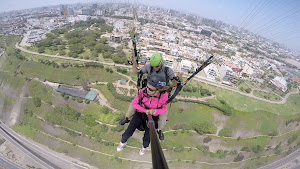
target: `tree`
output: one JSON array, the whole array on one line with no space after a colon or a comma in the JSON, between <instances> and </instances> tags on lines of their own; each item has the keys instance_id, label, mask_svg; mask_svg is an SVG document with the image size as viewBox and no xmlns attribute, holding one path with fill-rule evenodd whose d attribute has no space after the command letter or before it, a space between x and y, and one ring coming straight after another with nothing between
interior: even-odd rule
<instances>
[{"instance_id":1,"label":"tree","mask_svg":"<svg viewBox=\"0 0 300 169\"><path fill-rule=\"evenodd\" d=\"M111 52L104 52L103 54L103 58L111 58L112 54Z\"/></svg>"},{"instance_id":2,"label":"tree","mask_svg":"<svg viewBox=\"0 0 300 169\"><path fill-rule=\"evenodd\" d=\"M70 45L69 50L70 48L70 53L74 53L79 54L84 52L84 48L83 44L73 44L75 45Z\"/></svg>"},{"instance_id":3,"label":"tree","mask_svg":"<svg viewBox=\"0 0 300 169\"><path fill-rule=\"evenodd\" d=\"M59 50L59 55L64 56L62 55L66 55L66 52L63 50Z\"/></svg>"},{"instance_id":4,"label":"tree","mask_svg":"<svg viewBox=\"0 0 300 169\"><path fill-rule=\"evenodd\" d=\"M38 49L38 53L44 53L45 51L45 47L39 47Z\"/></svg>"},{"instance_id":5,"label":"tree","mask_svg":"<svg viewBox=\"0 0 300 169\"><path fill-rule=\"evenodd\" d=\"M248 88L244 90L248 93L252 92L251 91L251 90L252 89Z\"/></svg>"},{"instance_id":6,"label":"tree","mask_svg":"<svg viewBox=\"0 0 300 169\"><path fill-rule=\"evenodd\" d=\"M86 79L82 79L81 83L84 90L86 91L90 91L89 81Z\"/></svg>"},{"instance_id":7,"label":"tree","mask_svg":"<svg viewBox=\"0 0 300 169\"><path fill-rule=\"evenodd\" d=\"M99 41L100 43L107 44L108 41L107 38L101 38Z\"/></svg>"}]
</instances>

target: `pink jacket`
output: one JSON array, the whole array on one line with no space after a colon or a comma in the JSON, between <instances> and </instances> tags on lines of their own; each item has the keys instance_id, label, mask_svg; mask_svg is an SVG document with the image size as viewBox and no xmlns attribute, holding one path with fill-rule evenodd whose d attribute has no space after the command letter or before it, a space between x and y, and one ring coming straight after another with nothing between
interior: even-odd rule
<instances>
[{"instance_id":1,"label":"pink jacket","mask_svg":"<svg viewBox=\"0 0 300 169\"><path fill-rule=\"evenodd\" d=\"M140 97L143 98L142 101L144 104L140 105L138 104L139 102L139 96L137 95L133 100L131 103L131 106L135 108L138 112L142 112L144 113L146 109L145 109L144 105L152 109L156 109L156 113L152 115L157 116L165 113L167 109L167 105L166 105L161 108L158 107L161 107L168 99L168 93L166 92L161 94L160 99L158 99L158 98L160 94L158 92L158 95L152 99L152 101L151 102L151 97L147 97L147 93L144 93L144 90L146 90L146 87L139 92Z\"/></svg>"}]
</instances>

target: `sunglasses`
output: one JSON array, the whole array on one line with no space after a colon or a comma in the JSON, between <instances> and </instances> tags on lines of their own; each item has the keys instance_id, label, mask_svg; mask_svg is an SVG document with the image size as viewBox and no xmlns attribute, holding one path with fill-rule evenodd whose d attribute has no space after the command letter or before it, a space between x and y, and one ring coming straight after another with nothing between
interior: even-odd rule
<instances>
[{"instance_id":1,"label":"sunglasses","mask_svg":"<svg viewBox=\"0 0 300 169\"><path fill-rule=\"evenodd\" d=\"M152 91L150 92L157 91L157 89L155 89L149 88L147 85L147 90Z\"/></svg>"}]
</instances>

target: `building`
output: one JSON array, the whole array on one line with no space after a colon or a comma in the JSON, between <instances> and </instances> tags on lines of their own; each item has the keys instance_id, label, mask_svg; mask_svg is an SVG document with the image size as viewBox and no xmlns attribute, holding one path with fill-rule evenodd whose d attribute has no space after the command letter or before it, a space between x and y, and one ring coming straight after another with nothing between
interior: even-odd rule
<instances>
[{"instance_id":1,"label":"building","mask_svg":"<svg viewBox=\"0 0 300 169\"><path fill-rule=\"evenodd\" d=\"M111 34L110 39L112 41L117 43L121 43L123 39L123 36L119 34Z\"/></svg>"},{"instance_id":2,"label":"building","mask_svg":"<svg viewBox=\"0 0 300 169\"><path fill-rule=\"evenodd\" d=\"M82 15L93 15L93 10L88 8L89 9L82 9Z\"/></svg>"},{"instance_id":3,"label":"building","mask_svg":"<svg viewBox=\"0 0 300 169\"><path fill-rule=\"evenodd\" d=\"M34 33L30 33L27 37L27 41L25 42L30 43L32 43L37 42L42 40L42 36L40 34Z\"/></svg>"},{"instance_id":4,"label":"building","mask_svg":"<svg viewBox=\"0 0 300 169\"><path fill-rule=\"evenodd\" d=\"M300 86L300 81L297 77L293 76L292 79L294 81Z\"/></svg>"},{"instance_id":5,"label":"building","mask_svg":"<svg viewBox=\"0 0 300 169\"><path fill-rule=\"evenodd\" d=\"M215 64L211 64L209 65L204 68L204 70L205 74L208 79L216 80L215 79L217 76L218 78L218 70Z\"/></svg>"},{"instance_id":6,"label":"building","mask_svg":"<svg viewBox=\"0 0 300 169\"><path fill-rule=\"evenodd\" d=\"M231 82L234 77L234 76L233 72L231 68L223 64L220 68L219 73L220 71L220 80L223 81L227 82Z\"/></svg>"},{"instance_id":7,"label":"building","mask_svg":"<svg viewBox=\"0 0 300 169\"><path fill-rule=\"evenodd\" d=\"M251 77L253 75L254 71L253 67L252 69L247 63L243 68L242 73L243 76L246 76Z\"/></svg>"},{"instance_id":8,"label":"building","mask_svg":"<svg viewBox=\"0 0 300 169\"><path fill-rule=\"evenodd\" d=\"M211 31L206 30L202 29L200 33L200 34L210 37L212 33Z\"/></svg>"},{"instance_id":9,"label":"building","mask_svg":"<svg viewBox=\"0 0 300 169\"><path fill-rule=\"evenodd\" d=\"M98 16L102 16L103 15L103 11L101 10L96 10L96 15Z\"/></svg>"},{"instance_id":10,"label":"building","mask_svg":"<svg viewBox=\"0 0 300 169\"><path fill-rule=\"evenodd\" d=\"M180 64L181 65L181 69L183 72L187 72L187 73L191 71L193 68L192 62L188 60L182 60Z\"/></svg>"},{"instance_id":11,"label":"building","mask_svg":"<svg viewBox=\"0 0 300 169\"><path fill-rule=\"evenodd\" d=\"M287 89L287 83L283 77L276 76L275 78L270 81L270 82L282 91L285 92Z\"/></svg>"}]
</instances>

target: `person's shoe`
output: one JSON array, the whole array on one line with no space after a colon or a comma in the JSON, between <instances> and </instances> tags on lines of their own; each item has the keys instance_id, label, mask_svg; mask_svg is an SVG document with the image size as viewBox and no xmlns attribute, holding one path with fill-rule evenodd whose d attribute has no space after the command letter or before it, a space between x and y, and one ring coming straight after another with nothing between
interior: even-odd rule
<instances>
[{"instance_id":1,"label":"person's shoe","mask_svg":"<svg viewBox=\"0 0 300 169\"><path fill-rule=\"evenodd\" d=\"M143 147L142 146L142 150L141 148L139 152L140 155L144 155L146 150L148 149Z\"/></svg>"},{"instance_id":2,"label":"person's shoe","mask_svg":"<svg viewBox=\"0 0 300 169\"><path fill-rule=\"evenodd\" d=\"M157 131L157 132L160 140L164 140L164 135L162 131L163 130L161 130Z\"/></svg>"},{"instance_id":3,"label":"person's shoe","mask_svg":"<svg viewBox=\"0 0 300 169\"><path fill-rule=\"evenodd\" d=\"M117 148L118 153L119 152L122 151L125 146L126 146L127 142L124 143L120 142Z\"/></svg>"},{"instance_id":4,"label":"person's shoe","mask_svg":"<svg viewBox=\"0 0 300 169\"><path fill-rule=\"evenodd\" d=\"M126 118L122 120L118 123L121 125L125 125L124 124L129 122L131 121L127 118L129 117L124 117Z\"/></svg>"}]
</instances>

